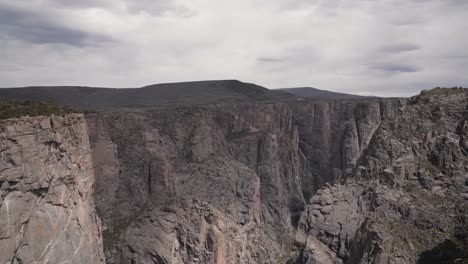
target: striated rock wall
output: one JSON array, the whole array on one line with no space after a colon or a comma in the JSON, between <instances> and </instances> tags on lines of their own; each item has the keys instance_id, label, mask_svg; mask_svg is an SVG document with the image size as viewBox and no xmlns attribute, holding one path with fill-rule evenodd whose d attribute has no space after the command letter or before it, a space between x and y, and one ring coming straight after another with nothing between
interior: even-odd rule
<instances>
[{"instance_id":1,"label":"striated rock wall","mask_svg":"<svg viewBox=\"0 0 468 264\"><path fill-rule=\"evenodd\" d=\"M254 102L183 106L157 109L124 109L81 115L11 119L0 122L0 263L256 263L349 263L455 263L468 257L468 210L468 91L461 89L436 89L408 99L378 99L374 98L321 101L302 99L279 102Z\"/></svg>"},{"instance_id":2,"label":"striated rock wall","mask_svg":"<svg viewBox=\"0 0 468 264\"><path fill-rule=\"evenodd\" d=\"M311 173L313 177L314 187L304 186L304 193L307 199L318 189L326 183L337 182L351 176L359 159L366 151L374 134L383 122L397 114L401 114L401 107L406 104L406 99L363 99L324 101L294 101L289 104L294 113L295 123L298 127L300 148L310 165Z\"/></svg>"},{"instance_id":3,"label":"striated rock wall","mask_svg":"<svg viewBox=\"0 0 468 264\"><path fill-rule=\"evenodd\" d=\"M373 99L318 102L305 100L285 103L250 103L239 105L212 105L204 107L184 107L167 109L103 112L87 116L95 169L99 176L95 196L99 214L103 218L106 259L111 263L274 263L416 263L421 253L454 236L454 230L463 225L466 203L466 140L466 93L443 96L423 96L407 99Z\"/></svg>"},{"instance_id":4,"label":"striated rock wall","mask_svg":"<svg viewBox=\"0 0 468 264\"><path fill-rule=\"evenodd\" d=\"M79 264L104 263L100 225L100 221L96 214L92 197L94 181L94 175L86 125L83 115L68 115L64 117L41 117L0 120L0 263L75 263Z\"/></svg>"},{"instance_id":5,"label":"striated rock wall","mask_svg":"<svg viewBox=\"0 0 468 264\"><path fill-rule=\"evenodd\" d=\"M297 232L295 249L291 259L293 263L458 263L454 256L455 248L447 252L440 251L440 244L444 245L445 241L458 245L465 243L465 253L466 248L468 209L468 162L465 144L468 103L468 91L455 89L439 93L428 93L412 98L401 104L394 114L383 118L367 145L367 150L361 153L347 177L346 181L332 185L326 185L313 196L301 217ZM431 257L423 257L427 252L431 253L438 249ZM435 257L442 257L436 261Z\"/></svg>"},{"instance_id":6,"label":"striated rock wall","mask_svg":"<svg viewBox=\"0 0 468 264\"><path fill-rule=\"evenodd\" d=\"M233 106L226 105L126 112L102 113L87 116L98 179L96 195L97 205L103 221L105 248L108 263L276 263L288 249L292 241L293 226L297 223L305 202L301 191L302 181L311 180L305 159L298 147L298 134L293 122L292 113L288 106L280 103L260 103Z\"/></svg>"},{"instance_id":7,"label":"striated rock wall","mask_svg":"<svg viewBox=\"0 0 468 264\"><path fill-rule=\"evenodd\" d=\"M149 109L126 109L82 115L12 119L0 121L0 263L170 263L350 263L429 263L436 256L439 262L462 257L468 246L468 98L466 90L452 89L425 93L409 99L369 99L324 101L302 100L283 102L255 102ZM446 252L457 252L449 257Z\"/></svg>"}]
</instances>

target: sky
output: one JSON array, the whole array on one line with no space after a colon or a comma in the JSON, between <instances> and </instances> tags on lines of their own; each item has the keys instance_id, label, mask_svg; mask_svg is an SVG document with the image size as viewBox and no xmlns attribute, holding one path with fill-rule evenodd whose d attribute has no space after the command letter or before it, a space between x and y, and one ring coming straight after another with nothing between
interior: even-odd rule
<instances>
[{"instance_id":1,"label":"sky","mask_svg":"<svg viewBox=\"0 0 468 264\"><path fill-rule=\"evenodd\" d=\"M109 87L138 87L158 83L205 80L236 79L270 88L301 87L309 86L328 90L365 95L392 96L409 96L434 87L468 86L468 1L462 0L216 0L0 0L0 87L11 87L37 85L75 85Z\"/></svg>"}]
</instances>

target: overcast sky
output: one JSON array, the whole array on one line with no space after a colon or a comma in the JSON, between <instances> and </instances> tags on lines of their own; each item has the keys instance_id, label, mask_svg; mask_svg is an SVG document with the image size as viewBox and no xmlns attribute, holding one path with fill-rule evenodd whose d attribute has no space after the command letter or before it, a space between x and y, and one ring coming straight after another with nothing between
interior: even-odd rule
<instances>
[{"instance_id":1,"label":"overcast sky","mask_svg":"<svg viewBox=\"0 0 468 264\"><path fill-rule=\"evenodd\" d=\"M462 0L180 0L0 0L0 87L36 85L77 85L115 87L137 87L155 83L216 79L236 79L261 85L270 88L308 86L343 92L389 96L407 96L435 86L468 86L468 1Z\"/></svg>"}]
</instances>

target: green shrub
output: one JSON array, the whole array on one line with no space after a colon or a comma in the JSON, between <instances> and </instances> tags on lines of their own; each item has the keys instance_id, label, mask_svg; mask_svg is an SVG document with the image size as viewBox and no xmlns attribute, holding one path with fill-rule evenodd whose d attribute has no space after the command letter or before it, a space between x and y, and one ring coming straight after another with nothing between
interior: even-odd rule
<instances>
[{"instance_id":1,"label":"green shrub","mask_svg":"<svg viewBox=\"0 0 468 264\"><path fill-rule=\"evenodd\" d=\"M54 114L57 115L63 115L71 113L76 113L81 112L75 109L68 107L63 106L59 106L53 103L48 102L32 101L23 101L23 102L8 100L2 100L0 103L0 119L17 118L24 116L46 116Z\"/></svg>"}]
</instances>

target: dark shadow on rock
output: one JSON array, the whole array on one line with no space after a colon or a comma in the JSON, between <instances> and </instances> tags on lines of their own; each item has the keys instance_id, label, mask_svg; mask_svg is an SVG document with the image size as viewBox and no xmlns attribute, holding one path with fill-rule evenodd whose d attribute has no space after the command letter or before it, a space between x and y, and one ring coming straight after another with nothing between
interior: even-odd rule
<instances>
[{"instance_id":1,"label":"dark shadow on rock","mask_svg":"<svg viewBox=\"0 0 468 264\"><path fill-rule=\"evenodd\" d=\"M461 241L446 240L432 249L421 253L420 258L417 264L464 264L468 263L468 252Z\"/></svg>"}]
</instances>

